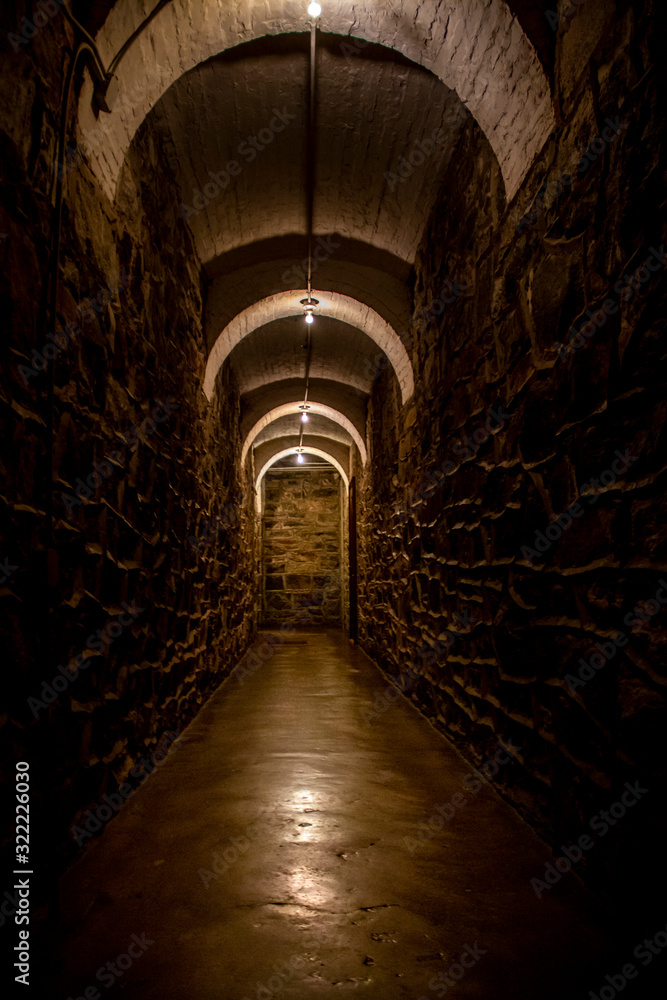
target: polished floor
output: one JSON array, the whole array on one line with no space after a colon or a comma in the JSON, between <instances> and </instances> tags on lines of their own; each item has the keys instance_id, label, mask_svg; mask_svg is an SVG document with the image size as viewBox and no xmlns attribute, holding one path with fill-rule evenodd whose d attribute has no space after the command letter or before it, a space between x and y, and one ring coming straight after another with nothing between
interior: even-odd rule
<instances>
[{"instance_id":1,"label":"polished floor","mask_svg":"<svg viewBox=\"0 0 667 1000\"><path fill-rule=\"evenodd\" d=\"M116 996L146 1000L311 1000L353 996L382 1000L450 998L489 1000L587 999L591 988L603 986L618 960L606 953L599 911L571 873L539 900L529 882L542 874L550 852L487 783L470 776L472 768L403 698L382 700L387 710L376 713L372 704L388 683L374 665L340 633L296 633L241 684L233 675L217 691L164 761L92 843L62 881L62 918L57 934L52 997Z\"/></svg>"}]
</instances>

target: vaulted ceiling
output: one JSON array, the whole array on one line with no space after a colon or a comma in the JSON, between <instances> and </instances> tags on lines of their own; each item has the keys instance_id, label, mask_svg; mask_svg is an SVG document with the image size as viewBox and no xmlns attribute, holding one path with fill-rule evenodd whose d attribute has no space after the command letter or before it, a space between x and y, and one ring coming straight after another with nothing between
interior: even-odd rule
<instances>
[{"instance_id":1,"label":"vaulted ceiling","mask_svg":"<svg viewBox=\"0 0 667 1000\"><path fill-rule=\"evenodd\" d=\"M363 0L323 0L318 35L313 231L314 237L313 295L321 301L312 331L309 398L313 405L308 437L337 460L353 449L366 461L366 402L379 369L393 370L401 404L410 400L414 385L407 333L411 313L410 274L422 236L463 130L474 117L481 142L489 143L498 160L509 200L554 125L548 77L549 44L529 4L518 4L519 21L506 0ZM207 291L203 323L210 351L206 371L193 373L211 399L221 367L231 365L241 394L241 431L245 456L263 457L297 436L306 375L306 327L299 301L305 295L308 248L307 118L310 29L307 0L171 0L141 36L119 66L120 97L111 115L93 116L90 87L83 87L79 110L80 139L110 200L123 182L123 164L135 140L147 129L175 179L174 189L162 195L174 201L190 229ZM117 0L106 17L95 3L88 12L98 46L107 65L156 1ZM539 56L523 27L530 24Z\"/></svg>"}]
</instances>

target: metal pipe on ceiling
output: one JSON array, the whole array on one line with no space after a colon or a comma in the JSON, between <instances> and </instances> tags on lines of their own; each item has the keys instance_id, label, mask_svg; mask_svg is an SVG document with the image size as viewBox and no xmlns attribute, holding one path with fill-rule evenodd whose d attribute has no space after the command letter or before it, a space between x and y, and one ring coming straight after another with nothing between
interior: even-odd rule
<instances>
[{"instance_id":1,"label":"metal pipe on ceiling","mask_svg":"<svg viewBox=\"0 0 667 1000\"><path fill-rule=\"evenodd\" d=\"M316 160L316 77L317 43L317 24L314 17L311 22L310 45L308 126L307 131L307 218L308 240L308 263L307 286L309 302L312 297L312 274L314 211L315 178Z\"/></svg>"}]
</instances>

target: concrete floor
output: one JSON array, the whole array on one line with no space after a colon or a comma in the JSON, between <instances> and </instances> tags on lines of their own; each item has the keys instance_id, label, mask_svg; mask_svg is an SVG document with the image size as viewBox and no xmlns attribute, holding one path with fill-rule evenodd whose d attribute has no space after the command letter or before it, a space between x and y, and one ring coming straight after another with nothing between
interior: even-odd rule
<instances>
[{"instance_id":1,"label":"concrete floor","mask_svg":"<svg viewBox=\"0 0 667 1000\"><path fill-rule=\"evenodd\" d=\"M297 633L242 685L232 676L214 695L161 766L130 799L62 880L62 919L57 935L52 997L117 996L147 1000L247 1000L336 998L347 995L387 1000L451 997L510 1000L586 997L619 962L607 952L596 906L571 873L539 901L528 883L542 873L550 852L487 784L475 795L461 784L472 767L402 698L368 724L363 717L388 681L341 633ZM419 828L458 792L467 799L432 837L419 842ZM453 966L453 979L437 978Z\"/></svg>"}]
</instances>

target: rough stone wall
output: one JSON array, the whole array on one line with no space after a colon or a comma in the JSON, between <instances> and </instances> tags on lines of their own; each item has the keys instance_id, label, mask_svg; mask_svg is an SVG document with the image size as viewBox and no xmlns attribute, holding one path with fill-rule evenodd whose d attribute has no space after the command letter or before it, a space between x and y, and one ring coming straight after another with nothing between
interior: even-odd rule
<instances>
[{"instance_id":1,"label":"rough stone wall","mask_svg":"<svg viewBox=\"0 0 667 1000\"><path fill-rule=\"evenodd\" d=\"M33 828L56 871L77 847L69 828L126 780L135 762L171 734L179 733L244 652L253 626L253 518L251 488L239 468L239 395L229 373L220 376L216 400L209 406L200 388L205 361L200 280L196 257L176 206L162 195L174 185L149 134L141 134L130 156L115 206L108 203L73 146L67 170L57 328L75 330L56 356L53 410L53 538L58 560L47 560L50 412L45 356L44 287L51 229L50 195L54 171L54 138L64 42L61 21L44 28L28 45L0 60L3 87L17 98L0 116L0 158L2 168L0 296L4 326L0 396L4 450L0 557L12 568L0 589L0 634L9 664L5 710L0 718L5 761L40 758L33 777ZM51 564L51 588L46 585L46 562Z\"/></svg>"},{"instance_id":2,"label":"rough stone wall","mask_svg":"<svg viewBox=\"0 0 667 1000\"><path fill-rule=\"evenodd\" d=\"M582 35L572 17L561 25L557 48L559 128L508 210L501 196L500 175L490 150L474 125L465 135L443 187L440 207L431 219L415 269L413 363L420 376L414 404L402 409L389 374L378 375L369 410L370 459L360 505L360 635L363 648L406 689L406 693L476 763L493 756L499 739L514 741L521 764L500 770L495 784L557 850L589 831L592 817L618 800L626 782L639 782L647 792L575 868L611 896L639 896L659 875L664 834L665 720L667 608L658 599L666 574L665 312L666 308L664 190L666 155L658 94L666 85L655 30L648 29L655 5L620 5L616 17L599 18L600 4L590 6ZM572 53L585 40L582 61ZM590 328L588 309L599 318Z\"/></svg>"},{"instance_id":3,"label":"rough stone wall","mask_svg":"<svg viewBox=\"0 0 667 1000\"><path fill-rule=\"evenodd\" d=\"M304 625L338 627L342 622L341 581L341 503L340 476L337 472L294 470L294 472L268 472L264 479L264 509L262 526L263 548L262 559L264 625L275 626L287 620Z\"/></svg>"}]
</instances>

